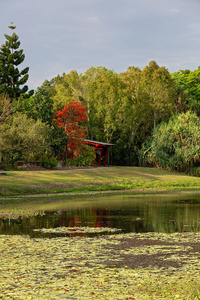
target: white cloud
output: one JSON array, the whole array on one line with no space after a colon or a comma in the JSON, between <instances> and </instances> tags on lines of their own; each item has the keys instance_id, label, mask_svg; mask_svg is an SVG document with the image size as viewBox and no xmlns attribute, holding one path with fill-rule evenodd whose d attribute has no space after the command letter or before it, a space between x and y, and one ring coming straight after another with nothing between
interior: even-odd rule
<instances>
[{"instance_id":1,"label":"white cloud","mask_svg":"<svg viewBox=\"0 0 200 300\"><path fill-rule=\"evenodd\" d=\"M170 7L169 12L176 15L180 13L182 11L179 9L175 8L171 8Z\"/></svg>"},{"instance_id":2,"label":"white cloud","mask_svg":"<svg viewBox=\"0 0 200 300\"><path fill-rule=\"evenodd\" d=\"M92 17L88 17L87 20L89 23L95 24L99 24L100 22L98 17L94 16Z\"/></svg>"}]
</instances>

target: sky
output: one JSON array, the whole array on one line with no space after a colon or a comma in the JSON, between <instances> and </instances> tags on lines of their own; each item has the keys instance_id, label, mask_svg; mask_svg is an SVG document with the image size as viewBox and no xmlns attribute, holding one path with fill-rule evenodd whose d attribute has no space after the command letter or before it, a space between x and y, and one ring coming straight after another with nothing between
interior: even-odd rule
<instances>
[{"instance_id":1,"label":"sky","mask_svg":"<svg viewBox=\"0 0 200 300\"><path fill-rule=\"evenodd\" d=\"M29 67L29 77L28 84L29 88L36 89L46 80L50 80L57 75L67 74L74 69L79 73L83 73L92 66L103 66L118 73L126 71L128 67L133 66L143 69L151 60L155 60L159 66L165 66L171 72L188 69L193 70L197 69L200 64L200 0L55 0L0 0L0 46L5 43L4 33L11 35L12 31L8 27L12 22L16 27L15 32L19 37L21 43L20 48L24 50L25 60L20 68Z\"/></svg>"}]
</instances>

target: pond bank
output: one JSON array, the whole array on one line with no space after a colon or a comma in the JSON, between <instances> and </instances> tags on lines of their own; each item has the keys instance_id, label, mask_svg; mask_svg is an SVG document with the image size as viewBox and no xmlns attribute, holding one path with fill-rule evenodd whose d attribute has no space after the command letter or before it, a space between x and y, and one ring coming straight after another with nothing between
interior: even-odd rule
<instances>
[{"instance_id":1,"label":"pond bank","mask_svg":"<svg viewBox=\"0 0 200 300\"><path fill-rule=\"evenodd\" d=\"M1 176L0 181L0 194L2 197L19 196L25 196L32 195L40 197L40 195L59 195L63 194L70 195L89 193L95 192L100 193L112 191L129 191L137 193L146 193L180 191L185 190L200 190L200 178L186 175L149 168L133 167L111 167L109 168L79 169L71 171L67 170L63 171L58 170L44 171L21 171L13 172L9 171L5 176Z\"/></svg>"},{"instance_id":2,"label":"pond bank","mask_svg":"<svg viewBox=\"0 0 200 300\"><path fill-rule=\"evenodd\" d=\"M48 203L62 200L68 201L66 200L86 199L94 198L105 197L116 194L121 195L128 195L130 194L134 196L149 195L154 195L152 194L159 195L181 195L181 194L185 195L200 194L200 188L196 189L190 188L181 189L173 188L167 189L149 189L143 190L145 189L121 190L117 190L97 191L75 192L68 192L37 194L30 194L16 195L0 196L0 204L10 203L28 202L32 203L37 202L43 203L48 202Z\"/></svg>"}]
</instances>

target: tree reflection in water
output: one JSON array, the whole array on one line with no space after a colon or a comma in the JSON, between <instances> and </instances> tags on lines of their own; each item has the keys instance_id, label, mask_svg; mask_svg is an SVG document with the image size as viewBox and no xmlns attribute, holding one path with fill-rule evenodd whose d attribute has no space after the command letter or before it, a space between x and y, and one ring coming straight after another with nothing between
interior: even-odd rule
<instances>
[{"instance_id":1,"label":"tree reflection in water","mask_svg":"<svg viewBox=\"0 0 200 300\"><path fill-rule=\"evenodd\" d=\"M121 195L117 197L111 196L107 199L104 198L96 200L87 201L87 203L82 202L76 202L76 208L66 207L66 202L60 203L59 208L53 206L49 208L43 213L36 214L37 208L34 207L34 215L20 214L17 218L17 213L13 217L13 214L9 214L8 208L5 215L1 209L0 228L0 234L22 234L29 235L33 237L44 236L41 233L33 231L34 229L45 228L68 227L105 227L122 229L125 232L175 232L200 231L200 195L163 196L155 195L153 198L148 196L138 198L130 194L127 196ZM27 211L27 206L24 206L24 211ZM43 204L43 209L46 207ZM30 205L28 210L31 210ZM41 209L38 206L38 211ZM15 208L16 213L18 208ZM22 204L20 208L22 211Z\"/></svg>"}]
</instances>

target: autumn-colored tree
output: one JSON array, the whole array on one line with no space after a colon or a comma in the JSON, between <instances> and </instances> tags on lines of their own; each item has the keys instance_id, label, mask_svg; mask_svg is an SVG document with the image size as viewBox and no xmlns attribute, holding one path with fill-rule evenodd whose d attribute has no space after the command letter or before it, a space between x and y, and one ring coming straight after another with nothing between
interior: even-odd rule
<instances>
[{"instance_id":1,"label":"autumn-colored tree","mask_svg":"<svg viewBox=\"0 0 200 300\"><path fill-rule=\"evenodd\" d=\"M69 105L65 105L64 108L56 113L56 118L53 120L59 125L57 126L64 129L64 133L68 138L68 142L67 146L72 148L72 150L76 150L76 154L78 155L82 146L84 145L84 139L85 133L86 131L84 127L84 123L86 122L86 108L79 102L72 100L70 104Z\"/></svg>"}]
</instances>

